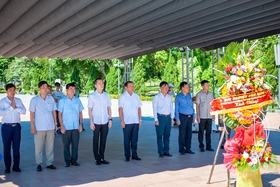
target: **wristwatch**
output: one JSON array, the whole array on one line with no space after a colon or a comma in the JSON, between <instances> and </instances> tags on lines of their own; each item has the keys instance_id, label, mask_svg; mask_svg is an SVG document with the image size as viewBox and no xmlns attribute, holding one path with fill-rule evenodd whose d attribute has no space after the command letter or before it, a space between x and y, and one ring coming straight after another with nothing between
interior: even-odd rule
<instances>
[{"instance_id":1,"label":"wristwatch","mask_svg":"<svg viewBox=\"0 0 280 187\"><path fill-rule=\"evenodd\" d=\"M112 121L112 118L109 118L109 121Z\"/></svg>"}]
</instances>

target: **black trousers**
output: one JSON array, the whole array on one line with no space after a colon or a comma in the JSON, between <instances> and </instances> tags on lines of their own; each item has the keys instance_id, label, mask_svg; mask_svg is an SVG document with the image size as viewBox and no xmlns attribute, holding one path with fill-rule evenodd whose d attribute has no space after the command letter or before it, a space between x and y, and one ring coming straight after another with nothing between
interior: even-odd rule
<instances>
[{"instance_id":1,"label":"black trousers","mask_svg":"<svg viewBox=\"0 0 280 187\"><path fill-rule=\"evenodd\" d=\"M107 124L101 125L99 125L95 124L95 130L93 132L93 151L95 159L95 160L100 161L101 159L104 160L104 155L106 144L107 137L109 129L108 126L108 122Z\"/></svg>"},{"instance_id":2,"label":"black trousers","mask_svg":"<svg viewBox=\"0 0 280 187\"><path fill-rule=\"evenodd\" d=\"M206 130L206 149L211 149L211 140L212 124L212 119L200 119L199 128L198 139L199 143L199 147L200 149L204 149L203 139L204 135L204 130Z\"/></svg>"},{"instance_id":3,"label":"black trousers","mask_svg":"<svg viewBox=\"0 0 280 187\"><path fill-rule=\"evenodd\" d=\"M62 139L64 150L64 158L65 162L71 163L75 163L78 159L78 148L80 132L79 133L78 129L75 129L71 130L66 130L66 133L64 134L62 134ZM70 154L70 151L70 144L72 149Z\"/></svg>"},{"instance_id":4,"label":"black trousers","mask_svg":"<svg viewBox=\"0 0 280 187\"><path fill-rule=\"evenodd\" d=\"M19 168L20 160L20 151L21 133L21 125L19 124L13 126L2 124L1 133L2 131L2 138L4 154L4 160L6 169L10 169L12 163L11 150L11 146L13 150L13 168Z\"/></svg>"},{"instance_id":5,"label":"black trousers","mask_svg":"<svg viewBox=\"0 0 280 187\"><path fill-rule=\"evenodd\" d=\"M138 134L139 128L139 124L125 124L125 128L123 128L124 141L124 145L125 157L129 157L128 158L131 156L130 151L130 149L132 153L132 157L138 157L137 150Z\"/></svg>"},{"instance_id":6,"label":"black trousers","mask_svg":"<svg viewBox=\"0 0 280 187\"><path fill-rule=\"evenodd\" d=\"M191 149L192 130L192 119L193 121L192 115L187 115L179 114L180 123L179 128L179 135L178 139L179 147L179 152L185 152L185 150L190 151Z\"/></svg>"}]
</instances>

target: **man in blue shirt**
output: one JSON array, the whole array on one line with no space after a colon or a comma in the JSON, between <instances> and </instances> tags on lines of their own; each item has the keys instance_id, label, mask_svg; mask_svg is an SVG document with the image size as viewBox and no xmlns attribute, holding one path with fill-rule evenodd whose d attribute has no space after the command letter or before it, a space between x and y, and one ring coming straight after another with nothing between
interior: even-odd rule
<instances>
[{"instance_id":1,"label":"man in blue shirt","mask_svg":"<svg viewBox=\"0 0 280 187\"><path fill-rule=\"evenodd\" d=\"M193 119L194 111L192 100L192 98L189 92L190 88L187 82L181 82L180 85L181 93L176 96L175 103L175 116L176 122L179 127L179 135L178 139L179 145L179 152L183 155L186 153L193 154L195 153L191 151L192 128L192 122L194 122L194 117Z\"/></svg>"},{"instance_id":2,"label":"man in blue shirt","mask_svg":"<svg viewBox=\"0 0 280 187\"><path fill-rule=\"evenodd\" d=\"M20 160L20 151L21 131L20 118L20 114L24 114L26 113L26 109L21 100L21 99L15 97L16 88L14 84L10 83L6 85L6 90L7 96L0 100L0 116L2 116L2 129L1 127L3 145L4 155L4 159L6 170L5 168L5 173L10 173L10 168L12 163L11 150L11 146L13 150L13 166L12 170L16 172L21 172L21 169L19 168Z\"/></svg>"},{"instance_id":3,"label":"man in blue shirt","mask_svg":"<svg viewBox=\"0 0 280 187\"><path fill-rule=\"evenodd\" d=\"M80 132L82 132L83 128L82 124L83 120L82 110L84 109L81 102L79 98L75 96L76 87L74 83L70 83L66 85L66 91L67 95L61 99L60 98L58 107L59 115L59 119L61 127L62 139L64 150L64 158L65 162L64 166L69 168L70 164L71 164L75 166L79 166L80 165L77 161L78 157L78 148ZM72 151L72 156L70 153L70 145L71 143Z\"/></svg>"}]
</instances>

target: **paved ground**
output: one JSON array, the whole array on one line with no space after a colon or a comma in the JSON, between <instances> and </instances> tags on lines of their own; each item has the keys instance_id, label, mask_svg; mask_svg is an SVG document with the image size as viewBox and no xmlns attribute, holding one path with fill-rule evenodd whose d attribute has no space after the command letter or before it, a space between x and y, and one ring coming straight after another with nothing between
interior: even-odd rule
<instances>
[{"instance_id":1,"label":"paved ground","mask_svg":"<svg viewBox=\"0 0 280 187\"><path fill-rule=\"evenodd\" d=\"M222 187L226 186L227 173L222 163L223 159L222 152L220 152L214 172L210 184L207 184L215 153L216 152L207 152L203 153L199 152L197 137L197 133L193 133L192 142L192 149L196 155L180 155L178 152L178 128L173 126L171 134L170 152L174 156L170 158L159 158L157 154L156 147L155 128L153 124L151 102L143 102L143 124L139 132L138 153L143 161L131 161L128 163L124 161L123 146L123 138L122 131L117 113L117 101L113 99L113 126L110 130L108 138L105 156L107 161L111 161L109 165L95 166L92 148L92 132L89 127L89 122L86 109L84 113L84 123L86 131L81 133L79 152L79 167L73 166L66 168L64 166L61 135L57 135L55 139L55 160L53 164L57 167L57 170L49 170L44 167L42 172L37 172L34 155L34 147L33 136L30 132L29 127L29 113L22 117L22 132L21 155L21 173L12 172L9 174L4 174L4 163L2 159L0 162L0 186L42 187L71 186L93 186L97 187L110 186L115 187L122 186L140 187L144 186L155 187L173 187L177 186L200 187ZM275 154L280 155L280 134L278 129L279 125L280 114L276 113L267 114L271 130L269 140L273 148ZM262 170L263 187L274 186L280 186L280 170L275 171L268 171ZM212 146L216 149L218 143L219 133L212 133ZM29 100L31 96L20 96L28 109ZM234 186L236 174L231 174L231 185ZM87 98L81 98L85 108L86 106ZM0 143L0 153L2 153L2 143ZM0 99L6 95L0 94Z\"/></svg>"}]
</instances>

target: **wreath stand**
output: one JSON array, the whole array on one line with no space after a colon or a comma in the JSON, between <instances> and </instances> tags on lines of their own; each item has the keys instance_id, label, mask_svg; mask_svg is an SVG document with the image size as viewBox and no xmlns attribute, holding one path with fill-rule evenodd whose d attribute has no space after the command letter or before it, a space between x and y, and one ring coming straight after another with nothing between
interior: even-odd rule
<instances>
[{"instance_id":1,"label":"wreath stand","mask_svg":"<svg viewBox=\"0 0 280 187\"><path fill-rule=\"evenodd\" d=\"M223 131L222 132L219 142L216 152L212 166L210 174L208 180L207 184L210 184L211 179L213 174L214 168L216 164L217 159L220 149L220 148L222 144L223 139L226 131L226 125L225 122L223 127L219 127L219 131ZM230 187L230 173L227 169L227 187ZM226 142L228 139L228 133L226 133Z\"/></svg>"}]
</instances>

